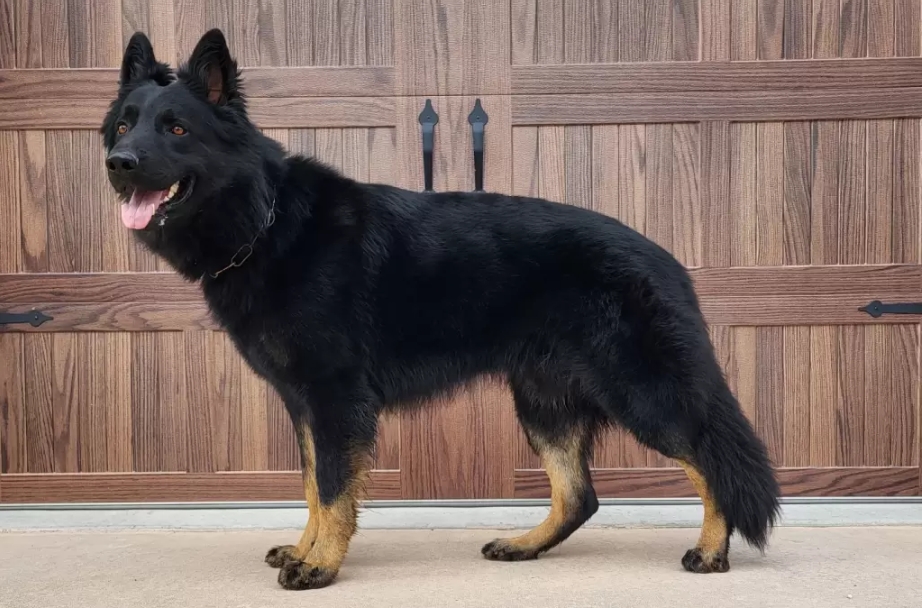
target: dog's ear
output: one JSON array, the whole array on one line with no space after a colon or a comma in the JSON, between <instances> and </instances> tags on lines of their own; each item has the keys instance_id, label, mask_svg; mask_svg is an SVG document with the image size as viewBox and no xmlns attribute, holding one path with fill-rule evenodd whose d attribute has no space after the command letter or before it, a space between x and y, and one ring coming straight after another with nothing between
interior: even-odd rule
<instances>
[{"instance_id":1,"label":"dog's ear","mask_svg":"<svg viewBox=\"0 0 922 608\"><path fill-rule=\"evenodd\" d=\"M202 93L210 103L218 105L234 105L242 100L241 89L237 65L231 55L224 36L221 30L216 28L205 33L197 44L189 60L186 70Z\"/></svg>"},{"instance_id":2,"label":"dog's ear","mask_svg":"<svg viewBox=\"0 0 922 608\"><path fill-rule=\"evenodd\" d=\"M150 40L141 32L137 32L130 38L123 57L120 72L120 84L123 86L147 80L153 80L162 85L168 84L170 79L170 71L168 66L156 60Z\"/></svg>"}]
</instances>

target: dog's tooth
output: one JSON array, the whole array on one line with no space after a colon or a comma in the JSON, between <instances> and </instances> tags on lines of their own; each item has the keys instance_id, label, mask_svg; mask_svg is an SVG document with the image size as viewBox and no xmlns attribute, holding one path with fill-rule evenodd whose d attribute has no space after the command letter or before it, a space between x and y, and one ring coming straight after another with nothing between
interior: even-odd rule
<instances>
[{"instance_id":1,"label":"dog's tooth","mask_svg":"<svg viewBox=\"0 0 922 608\"><path fill-rule=\"evenodd\" d=\"M179 186L179 182L176 182L170 187L169 191L168 198L172 198L177 193Z\"/></svg>"}]
</instances>

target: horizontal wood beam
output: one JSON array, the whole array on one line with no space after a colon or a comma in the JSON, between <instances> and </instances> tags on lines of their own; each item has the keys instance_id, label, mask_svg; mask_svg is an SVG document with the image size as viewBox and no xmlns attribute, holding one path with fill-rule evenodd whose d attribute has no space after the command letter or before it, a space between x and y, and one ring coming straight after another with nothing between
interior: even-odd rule
<instances>
[{"instance_id":1,"label":"horizontal wood beam","mask_svg":"<svg viewBox=\"0 0 922 608\"><path fill-rule=\"evenodd\" d=\"M260 128L327 128L350 127L386 127L395 125L396 97L249 97L248 110L252 121ZM0 130L93 129L99 129L112 98L88 98L70 99L57 97L0 99Z\"/></svg>"},{"instance_id":2,"label":"horizontal wood beam","mask_svg":"<svg viewBox=\"0 0 922 608\"><path fill-rule=\"evenodd\" d=\"M71 502L169 502L273 500L304 500L304 492L300 472L246 472L192 473L87 473L65 474L10 474L0 475L3 490L0 503L9 504ZM366 497L371 500L401 500L400 472L395 470L375 470L370 472L366 487Z\"/></svg>"},{"instance_id":3,"label":"horizontal wood beam","mask_svg":"<svg viewBox=\"0 0 922 608\"><path fill-rule=\"evenodd\" d=\"M515 125L622 124L716 121L788 121L904 118L922 116L922 87L907 88L768 90L738 91L681 91L667 92L541 95L517 95L512 97L512 120Z\"/></svg>"},{"instance_id":4,"label":"horizontal wood beam","mask_svg":"<svg viewBox=\"0 0 922 608\"><path fill-rule=\"evenodd\" d=\"M824 89L852 89L922 87L922 58L750 61L728 62L648 62L596 64L520 65L511 67L512 94L554 94L638 92L744 91L749 90L765 91Z\"/></svg>"},{"instance_id":5,"label":"horizontal wood beam","mask_svg":"<svg viewBox=\"0 0 922 608\"><path fill-rule=\"evenodd\" d=\"M888 315L875 319L857 309L876 299L886 302L922 302L922 267L915 265L863 265L859 266L796 266L690 269L705 317L712 325L813 325L891 323L920 323L921 315ZM0 326L0 331L140 331L217 329L196 285L185 281L173 273L125 273L37 274L0 274L0 310L22 313L34 307L55 318L36 328L26 324Z\"/></svg>"},{"instance_id":6,"label":"horizontal wood beam","mask_svg":"<svg viewBox=\"0 0 922 608\"><path fill-rule=\"evenodd\" d=\"M392 67L249 67L241 70L245 87L254 97L285 98L320 97L356 97L393 96L395 92L396 69ZM82 69L0 69L0 99L35 99L52 98L69 100L80 99L97 99L114 96L118 85L118 70L105 68Z\"/></svg>"},{"instance_id":7,"label":"horizontal wood beam","mask_svg":"<svg viewBox=\"0 0 922 608\"><path fill-rule=\"evenodd\" d=\"M920 467L808 467L804 468L781 468L776 471L783 496L914 496L920 493ZM683 470L678 468L663 469L596 469L592 471L593 484L600 497L613 498L653 498L698 497ZM516 470L514 476L515 498L546 498L550 496L549 480L543 470Z\"/></svg>"}]
</instances>

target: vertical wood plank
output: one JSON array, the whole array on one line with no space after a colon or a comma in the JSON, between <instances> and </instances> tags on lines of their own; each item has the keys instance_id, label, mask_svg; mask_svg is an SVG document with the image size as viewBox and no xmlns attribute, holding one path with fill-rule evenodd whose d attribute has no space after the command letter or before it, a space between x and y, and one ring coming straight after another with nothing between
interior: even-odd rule
<instances>
[{"instance_id":1,"label":"vertical wood plank","mask_svg":"<svg viewBox=\"0 0 922 608\"><path fill-rule=\"evenodd\" d=\"M783 241L784 181L784 130L783 123L758 123L757 127L756 214L756 222L758 231L757 244L757 265L774 266L783 264Z\"/></svg>"},{"instance_id":2,"label":"vertical wood plank","mask_svg":"<svg viewBox=\"0 0 922 608\"><path fill-rule=\"evenodd\" d=\"M484 189L489 192L511 194L514 188L513 181L514 166L512 123L512 104L510 96L482 96L481 99L484 109L489 112L491 122L496 120L492 132L493 136L485 139L484 162ZM467 188L474 189L473 163L469 161L464 171L469 180ZM470 156L473 145L470 126L465 131L465 144ZM463 98L465 112L469 112L473 107L476 98L472 97ZM587 154L591 154L591 146L587 146ZM589 205L592 201L587 199L584 204ZM387 158L392 159L394 154L389 154Z\"/></svg>"},{"instance_id":3,"label":"vertical wood plank","mask_svg":"<svg viewBox=\"0 0 922 608\"><path fill-rule=\"evenodd\" d=\"M364 0L341 0L339 4L341 35L340 33L342 65L365 65L367 56L366 24L365 5Z\"/></svg>"},{"instance_id":4,"label":"vertical wood plank","mask_svg":"<svg viewBox=\"0 0 922 608\"><path fill-rule=\"evenodd\" d=\"M383 470L395 470L400 468L400 415L389 415L383 415L378 424L378 434L375 451L374 469Z\"/></svg>"},{"instance_id":5,"label":"vertical wood plank","mask_svg":"<svg viewBox=\"0 0 922 608\"><path fill-rule=\"evenodd\" d=\"M148 9L150 24L147 31L156 55L161 60L175 65L186 58L180 59L178 52L176 39L177 33L176 21L174 11L174 0L149 0ZM122 46L127 45L127 39L123 39ZM198 27L203 29L204 23L199 23ZM207 30L200 29L201 34ZM120 62L120 56L116 59Z\"/></svg>"},{"instance_id":6,"label":"vertical wood plank","mask_svg":"<svg viewBox=\"0 0 922 608\"><path fill-rule=\"evenodd\" d=\"M591 126L587 125L564 126L565 202L572 205L587 208L592 204L592 158Z\"/></svg>"},{"instance_id":7,"label":"vertical wood plank","mask_svg":"<svg viewBox=\"0 0 922 608\"><path fill-rule=\"evenodd\" d=\"M216 20L209 18L209 4L198 0L173 0L175 28L175 48L176 58L187 58L191 53L203 33L203 27L214 25ZM289 2L288 5L301 5L296 2Z\"/></svg>"},{"instance_id":8,"label":"vertical wood plank","mask_svg":"<svg viewBox=\"0 0 922 608\"><path fill-rule=\"evenodd\" d=\"M565 62L564 45L565 32L564 27L565 20L564 2L538 2L536 16L537 64L559 64Z\"/></svg>"},{"instance_id":9,"label":"vertical wood plank","mask_svg":"<svg viewBox=\"0 0 922 608\"><path fill-rule=\"evenodd\" d=\"M368 181L369 177L370 153L370 133L373 129L363 128L342 129L343 170L346 175L360 181Z\"/></svg>"},{"instance_id":10,"label":"vertical wood plank","mask_svg":"<svg viewBox=\"0 0 922 608\"><path fill-rule=\"evenodd\" d=\"M758 0L732 0L733 4L731 11L732 18L731 43L731 57L733 61L754 60L758 59L758 27L759 23L758 14Z\"/></svg>"},{"instance_id":11,"label":"vertical wood plank","mask_svg":"<svg viewBox=\"0 0 922 608\"><path fill-rule=\"evenodd\" d=\"M79 356L78 350L77 333L55 333L52 342L52 397L54 440L54 473L79 473L79 380L76 367Z\"/></svg>"},{"instance_id":12,"label":"vertical wood plank","mask_svg":"<svg viewBox=\"0 0 922 608\"><path fill-rule=\"evenodd\" d=\"M538 128L539 176L539 196L553 201L564 202L566 198L565 127L559 126L544 126Z\"/></svg>"},{"instance_id":13,"label":"vertical wood plank","mask_svg":"<svg viewBox=\"0 0 922 608\"><path fill-rule=\"evenodd\" d=\"M312 0L313 13L311 24L314 30L314 65L323 66L334 66L341 65L340 33L341 25L339 19L338 0Z\"/></svg>"},{"instance_id":14,"label":"vertical wood plank","mask_svg":"<svg viewBox=\"0 0 922 608\"><path fill-rule=\"evenodd\" d=\"M394 40L394 9L392 0L366 0L366 42L367 64L373 66L389 66L394 65L394 52L393 48Z\"/></svg>"},{"instance_id":15,"label":"vertical wood plank","mask_svg":"<svg viewBox=\"0 0 922 608\"><path fill-rule=\"evenodd\" d=\"M513 180L513 193L518 196L527 196L534 197L539 196L540 186L539 182L540 178L539 171L540 165L538 135L539 127L527 126L516 126L512 128L513 136L513 157L514 161Z\"/></svg>"},{"instance_id":16,"label":"vertical wood plank","mask_svg":"<svg viewBox=\"0 0 922 608\"><path fill-rule=\"evenodd\" d=\"M188 449L188 471L193 472L212 472L216 470L213 461L212 439L214 431L210 418L211 399L209 377L209 372L216 363L208 350L209 331L188 332L184 341L184 366L187 384L189 444Z\"/></svg>"},{"instance_id":17,"label":"vertical wood plank","mask_svg":"<svg viewBox=\"0 0 922 608\"><path fill-rule=\"evenodd\" d=\"M286 11L286 27L287 61L289 66L307 66L314 65L314 27L313 2L301 2L294 0L290 0L285 3Z\"/></svg>"},{"instance_id":18,"label":"vertical wood plank","mask_svg":"<svg viewBox=\"0 0 922 608\"><path fill-rule=\"evenodd\" d=\"M396 154L396 128L378 128L369 130L370 161L369 168L369 180L373 183L390 183L394 178L396 165L394 161Z\"/></svg>"},{"instance_id":19,"label":"vertical wood plank","mask_svg":"<svg viewBox=\"0 0 922 608\"><path fill-rule=\"evenodd\" d=\"M863 464L867 466L890 466L891 443L894 434L893 423L893 415L896 396L892 392L891 383L892 365L901 365L892 360L894 349L891 340L893 333L891 327L880 325L872 325L865 328L865 339L864 364L865 372L864 399L866 410Z\"/></svg>"},{"instance_id":20,"label":"vertical wood plank","mask_svg":"<svg viewBox=\"0 0 922 608\"><path fill-rule=\"evenodd\" d=\"M893 184L893 197L892 236L893 249L892 260L897 263L920 263L920 207L922 203L920 194L920 119L898 119L894 121Z\"/></svg>"},{"instance_id":21,"label":"vertical wood plank","mask_svg":"<svg viewBox=\"0 0 922 608\"><path fill-rule=\"evenodd\" d=\"M757 218L757 144L755 123L731 123L730 128L731 172L730 190L732 203L730 216L731 266L754 266L757 262L758 245Z\"/></svg>"},{"instance_id":22,"label":"vertical wood plank","mask_svg":"<svg viewBox=\"0 0 922 608\"><path fill-rule=\"evenodd\" d=\"M810 327L804 326L783 327L783 350L784 366L783 370L784 388L784 455L781 462L784 466L801 467L810 466L811 408L811 350Z\"/></svg>"},{"instance_id":23,"label":"vertical wood plank","mask_svg":"<svg viewBox=\"0 0 922 608\"><path fill-rule=\"evenodd\" d=\"M528 65L537 63L537 4L537 0L511 0L510 7L512 17L511 22L512 47L511 56L513 65Z\"/></svg>"},{"instance_id":24,"label":"vertical wood plank","mask_svg":"<svg viewBox=\"0 0 922 608\"><path fill-rule=\"evenodd\" d=\"M784 175L783 244L783 263L787 265L805 265L810 263L811 235L812 158L811 149L811 124L806 122L784 122Z\"/></svg>"},{"instance_id":25,"label":"vertical wood plank","mask_svg":"<svg viewBox=\"0 0 922 608\"><path fill-rule=\"evenodd\" d=\"M16 49L16 11L12 0L0 0L0 69L13 69L17 66Z\"/></svg>"},{"instance_id":26,"label":"vertical wood plank","mask_svg":"<svg viewBox=\"0 0 922 608\"><path fill-rule=\"evenodd\" d=\"M14 18L16 65L13 67L22 68L43 68L42 51L42 5L40 1L26 2L16 2L12 0L9 5L15 5Z\"/></svg>"},{"instance_id":27,"label":"vertical wood plank","mask_svg":"<svg viewBox=\"0 0 922 608\"><path fill-rule=\"evenodd\" d=\"M901 228L891 224L895 216L893 205L894 143L893 138L894 122L890 120L867 121L867 224L866 228L867 236L866 243L868 249L864 258L867 263L878 264L891 262L894 251L893 234Z\"/></svg>"},{"instance_id":28,"label":"vertical wood plank","mask_svg":"<svg viewBox=\"0 0 922 608\"><path fill-rule=\"evenodd\" d=\"M73 143L71 131L47 131L46 136L46 176L48 215L48 260L49 270L53 272L73 272L77 270L76 236L73 218L73 201L77 200L76 177L71 171L70 160L73 156Z\"/></svg>"},{"instance_id":29,"label":"vertical wood plank","mask_svg":"<svg viewBox=\"0 0 922 608\"><path fill-rule=\"evenodd\" d=\"M268 423L266 406L267 398L267 386L241 359L240 366L242 372L240 376L241 390L240 411L239 409L242 441L241 448L241 470L250 471L268 470Z\"/></svg>"},{"instance_id":30,"label":"vertical wood plank","mask_svg":"<svg viewBox=\"0 0 922 608\"><path fill-rule=\"evenodd\" d=\"M20 168L19 188L20 194L22 261L22 270L28 272L45 272L49 271L47 246L48 236L48 223L45 168L46 160L45 133L41 131L22 131L20 135L20 146L19 150Z\"/></svg>"},{"instance_id":31,"label":"vertical wood plank","mask_svg":"<svg viewBox=\"0 0 922 608\"><path fill-rule=\"evenodd\" d=\"M646 129L647 163L646 179L647 209L647 236L664 248L674 253L675 249L672 210L673 180L672 124L647 124Z\"/></svg>"},{"instance_id":32,"label":"vertical wood plank","mask_svg":"<svg viewBox=\"0 0 922 608\"><path fill-rule=\"evenodd\" d=\"M673 167L672 218L674 247L680 262L691 267L701 266L703 261L702 248L703 221L699 189L700 162L699 153L701 145L699 125L695 123L682 123L673 125Z\"/></svg>"},{"instance_id":33,"label":"vertical wood plank","mask_svg":"<svg viewBox=\"0 0 922 608\"><path fill-rule=\"evenodd\" d=\"M593 8L596 3L595 0L571 0L566 3L559 3L562 9L563 43L563 63L592 63L592 52L595 45L594 41L596 34L594 21L598 16L594 14ZM544 8L544 3L540 8Z\"/></svg>"},{"instance_id":34,"label":"vertical wood plank","mask_svg":"<svg viewBox=\"0 0 922 608\"><path fill-rule=\"evenodd\" d=\"M67 0L67 22L69 33L70 67L78 68L99 67L119 67L122 37L120 18L121 12L120 0L97 0L90 2L79 0Z\"/></svg>"},{"instance_id":35,"label":"vertical wood plank","mask_svg":"<svg viewBox=\"0 0 922 608\"><path fill-rule=\"evenodd\" d=\"M21 239L20 180L20 133L15 131L0 131L0 272L13 273L20 272L22 267L20 239Z\"/></svg>"},{"instance_id":36,"label":"vertical wood plank","mask_svg":"<svg viewBox=\"0 0 922 608\"><path fill-rule=\"evenodd\" d=\"M771 461L776 465L780 465L784 458L785 437L784 379L784 336L782 327L757 327L756 332L756 358L757 364L755 429L760 438L764 441Z\"/></svg>"},{"instance_id":37,"label":"vertical wood plank","mask_svg":"<svg viewBox=\"0 0 922 608\"><path fill-rule=\"evenodd\" d=\"M840 43L840 0L813 0L813 23L812 27L813 37L813 59L826 59L840 57L841 50Z\"/></svg>"},{"instance_id":38,"label":"vertical wood plank","mask_svg":"<svg viewBox=\"0 0 922 608\"><path fill-rule=\"evenodd\" d=\"M918 27L922 19L922 4L916 0L894 0L895 46L896 56L919 56L922 51L920 43L922 39L922 28Z\"/></svg>"},{"instance_id":39,"label":"vertical wood plank","mask_svg":"<svg viewBox=\"0 0 922 608\"><path fill-rule=\"evenodd\" d=\"M646 57L644 42L645 38L645 2L619 2L619 56L621 61L630 62L644 61Z\"/></svg>"},{"instance_id":40,"label":"vertical wood plank","mask_svg":"<svg viewBox=\"0 0 922 608\"><path fill-rule=\"evenodd\" d=\"M850 121L840 122L839 213L839 234L842 239L839 248L839 263L848 264L856 264L865 263L868 246L868 208L866 196L867 142L866 121Z\"/></svg>"},{"instance_id":41,"label":"vertical wood plank","mask_svg":"<svg viewBox=\"0 0 922 608\"><path fill-rule=\"evenodd\" d=\"M342 170L343 166L343 129L317 129L314 133L315 156L320 161L328 164L337 169Z\"/></svg>"},{"instance_id":42,"label":"vertical wood plank","mask_svg":"<svg viewBox=\"0 0 922 608\"><path fill-rule=\"evenodd\" d=\"M729 61L731 57L731 30L732 8L735 4L734 0L700 0L701 24L701 48L700 57L702 61Z\"/></svg>"},{"instance_id":43,"label":"vertical wood plank","mask_svg":"<svg viewBox=\"0 0 922 608\"><path fill-rule=\"evenodd\" d=\"M730 185L731 181L730 124L725 121L709 121L701 123L700 167L701 185L701 194L700 198L702 221L702 264L708 267L725 267L731 264L731 210Z\"/></svg>"},{"instance_id":44,"label":"vertical wood plank","mask_svg":"<svg viewBox=\"0 0 922 608\"><path fill-rule=\"evenodd\" d=\"M839 363L840 397L837 403L836 424L839 437L836 464L840 466L861 466L864 460L865 418L865 341L864 328L860 326L843 326L836 328L840 354Z\"/></svg>"},{"instance_id":45,"label":"vertical wood plank","mask_svg":"<svg viewBox=\"0 0 922 608\"><path fill-rule=\"evenodd\" d=\"M838 264L840 239L839 228L839 154L839 123L830 121L818 121L813 124L812 142L814 163L812 185L811 228L811 263L816 264Z\"/></svg>"},{"instance_id":46,"label":"vertical wood plank","mask_svg":"<svg viewBox=\"0 0 922 608\"><path fill-rule=\"evenodd\" d=\"M919 426L921 422L919 394L919 325L895 325L891 336L892 358L890 386L891 390L891 417L889 423L892 430L889 464L893 466L920 466Z\"/></svg>"},{"instance_id":47,"label":"vertical wood plank","mask_svg":"<svg viewBox=\"0 0 922 608\"><path fill-rule=\"evenodd\" d=\"M11 333L0 333L0 360L4 364L0 368L0 473L25 473L28 469L25 401L23 347L22 334Z\"/></svg>"},{"instance_id":48,"label":"vertical wood plank","mask_svg":"<svg viewBox=\"0 0 922 608\"><path fill-rule=\"evenodd\" d=\"M676 61L698 61L700 52L699 47L700 32L699 19L699 0L673 0L673 12L672 59Z\"/></svg>"},{"instance_id":49,"label":"vertical wood plank","mask_svg":"<svg viewBox=\"0 0 922 608\"><path fill-rule=\"evenodd\" d=\"M646 171L647 162L646 145L646 125L618 125L619 153L618 157L619 189L618 195L619 201L619 219L642 234L648 234L646 206L646 186L647 182Z\"/></svg>"},{"instance_id":50,"label":"vertical wood plank","mask_svg":"<svg viewBox=\"0 0 922 608\"><path fill-rule=\"evenodd\" d=\"M102 365L93 365L93 372L96 376L96 384L100 389L100 397L106 405L105 429L106 433L106 470L110 472L127 472L132 470L133 457L132 450L131 389L131 341L128 333L112 333L95 335Z\"/></svg>"},{"instance_id":51,"label":"vertical wood plank","mask_svg":"<svg viewBox=\"0 0 922 608\"><path fill-rule=\"evenodd\" d=\"M784 14L785 4L784 0L758 0L758 24L757 29L758 51L758 59L766 60L782 59L784 46L784 27L785 21Z\"/></svg>"},{"instance_id":52,"label":"vertical wood plank","mask_svg":"<svg viewBox=\"0 0 922 608\"><path fill-rule=\"evenodd\" d=\"M784 59L810 59L812 52L812 0L784 0Z\"/></svg>"},{"instance_id":53,"label":"vertical wood plank","mask_svg":"<svg viewBox=\"0 0 922 608\"><path fill-rule=\"evenodd\" d=\"M53 334L24 334L23 339L24 400L25 415L26 469L20 472L40 473L54 473L54 403L52 386L53 370Z\"/></svg>"},{"instance_id":54,"label":"vertical wood plank","mask_svg":"<svg viewBox=\"0 0 922 608\"><path fill-rule=\"evenodd\" d=\"M727 377L729 385L736 396L744 413L753 426L757 426L757 411L759 398L758 341L757 327L731 327L730 332L730 353L727 369Z\"/></svg>"},{"instance_id":55,"label":"vertical wood plank","mask_svg":"<svg viewBox=\"0 0 922 608\"><path fill-rule=\"evenodd\" d=\"M611 63L619 61L619 32L620 28L619 13L619 2L613 2L609 0L592 0L591 7L592 13L591 22L594 27L593 45L590 54L590 61L598 63Z\"/></svg>"},{"instance_id":56,"label":"vertical wood plank","mask_svg":"<svg viewBox=\"0 0 922 608\"><path fill-rule=\"evenodd\" d=\"M896 26L894 10L897 3L893 0L869 0L868 4L867 49L867 57L893 57L896 52Z\"/></svg>"},{"instance_id":57,"label":"vertical wood plank","mask_svg":"<svg viewBox=\"0 0 922 608\"><path fill-rule=\"evenodd\" d=\"M839 388L840 356L837 327L832 326L816 326L811 328L810 377L810 466L835 466L839 452L839 436L837 432L837 405L840 401L841 396Z\"/></svg>"},{"instance_id":58,"label":"vertical wood plank","mask_svg":"<svg viewBox=\"0 0 922 608\"><path fill-rule=\"evenodd\" d=\"M594 445L593 452L590 458L590 468L621 468L622 438L623 432L619 429L608 429L599 435Z\"/></svg>"},{"instance_id":59,"label":"vertical wood plank","mask_svg":"<svg viewBox=\"0 0 922 608\"><path fill-rule=\"evenodd\" d=\"M868 0L842 0L840 7L840 42L841 48L840 57L866 57L868 50Z\"/></svg>"},{"instance_id":60,"label":"vertical wood plank","mask_svg":"<svg viewBox=\"0 0 922 608\"><path fill-rule=\"evenodd\" d=\"M78 442L78 467L80 472L105 472L108 467L107 459L108 451L107 439L109 432L107 425L107 409L109 404L106 398L105 388L114 370L100 368L99 363L105 362L104 344L97 333L77 333L74 371L77 378L74 408Z\"/></svg>"},{"instance_id":61,"label":"vertical wood plank","mask_svg":"<svg viewBox=\"0 0 922 608\"><path fill-rule=\"evenodd\" d=\"M159 412L160 406L160 392L159 375L156 365L156 349L158 345L155 334L146 332L131 334L132 364L131 398L132 444L133 470L140 472L152 472L164 470L161 464L163 446L162 441L162 430Z\"/></svg>"},{"instance_id":62,"label":"vertical wood plank","mask_svg":"<svg viewBox=\"0 0 922 608\"><path fill-rule=\"evenodd\" d=\"M159 447L163 452L161 463L164 471L183 471L188 469L188 447L189 443L188 430L185 369L177 363L184 354L184 332L159 332L157 336L153 356L156 360L155 366L158 372L161 443Z\"/></svg>"},{"instance_id":63,"label":"vertical wood plank","mask_svg":"<svg viewBox=\"0 0 922 608\"><path fill-rule=\"evenodd\" d=\"M646 61L668 61L673 59L673 19L672 0L646 0L642 3L645 11L644 20L645 24L644 31L644 52Z\"/></svg>"},{"instance_id":64,"label":"vertical wood plank","mask_svg":"<svg viewBox=\"0 0 922 608\"><path fill-rule=\"evenodd\" d=\"M258 0L251 3L256 14L256 19L251 21L247 30L255 30L252 35L255 39L258 55L258 66L288 66L288 48L286 20L286 9L288 2L281 3L270 0ZM346 40L353 40L355 52L361 53L361 60L352 59L352 65L364 64L365 57L364 20L364 2L360 0L343 3L343 13L360 20L358 32L354 29L344 32Z\"/></svg>"},{"instance_id":65,"label":"vertical wood plank","mask_svg":"<svg viewBox=\"0 0 922 608\"><path fill-rule=\"evenodd\" d=\"M65 68L70 67L71 44L68 25L68 8L69 2L61 0L57 1L51 0L41 0L42 60L42 68Z\"/></svg>"},{"instance_id":66,"label":"vertical wood plank","mask_svg":"<svg viewBox=\"0 0 922 608\"><path fill-rule=\"evenodd\" d=\"M619 125L597 125L591 127L592 191L591 208L596 211L612 217L618 218L620 213L619 202L619 193L620 189L619 170L620 161L619 156Z\"/></svg>"},{"instance_id":67,"label":"vertical wood plank","mask_svg":"<svg viewBox=\"0 0 922 608\"><path fill-rule=\"evenodd\" d=\"M301 469L299 450L291 419L285 408L283 401L276 391L269 389L267 393L266 412L268 440L268 469L274 471L288 471Z\"/></svg>"}]
</instances>

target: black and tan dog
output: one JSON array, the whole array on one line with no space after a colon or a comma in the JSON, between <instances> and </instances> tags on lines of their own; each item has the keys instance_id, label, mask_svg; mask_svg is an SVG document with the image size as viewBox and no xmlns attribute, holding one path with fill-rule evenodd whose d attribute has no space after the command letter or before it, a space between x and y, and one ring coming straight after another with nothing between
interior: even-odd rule
<instances>
[{"instance_id":1,"label":"black and tan dog","mask_svg":"<svg viewBox=\"0 0 922 608\"><path fill-rule=\"evenodd\" d=\"M142 242L189 280L199 282L211 310L251 366L271 383L283 398L300 440L309 521L298 545L272 548L265 561L280 568L279 583L289 589L323 588L337 576L356 526L357 501L381 411L422 406L484 374L503 378L512 390L517 417L551 477L552 505L548 519L525 535L491 542L481 552L491 560L530 560L565 540L595 513L599 505L588 474L587 457L599 429L620 424L647 446L681 462L704 502L705 520L698 544L681 559L687 571L726 572L729 535L735 530L760 549L776 516L778 488L764 448L739 408L717 364L689 275L669 253L614 219L590 211L544 200L487 193L419 193L385 185L356 182L309 158L291 156L249 122L238 70L220 30L205 33L186 64L175 71L156 60L148 38L135 33L124 54L118 95L102 125L110 183L122 199L122 220Z\"/></svg>"}]
</instances>

